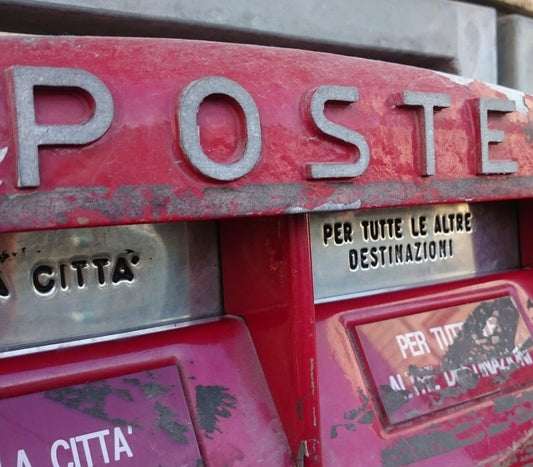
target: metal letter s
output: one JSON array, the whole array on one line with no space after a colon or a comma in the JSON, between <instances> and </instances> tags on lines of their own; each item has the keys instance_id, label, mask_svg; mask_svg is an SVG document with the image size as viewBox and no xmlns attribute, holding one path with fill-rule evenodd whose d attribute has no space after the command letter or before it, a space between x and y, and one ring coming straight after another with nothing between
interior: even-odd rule
<instances>
[{"instance_id":1,"label":"metal letter s","mask_svg":"<svg viewBox=\"0 0 533 467\"><path fill-rule=\"evenodd\" d=\"M359 149L359 160L355 163L313 163L307 165L308 178L313 179L338 178L350 178L358 176L364 173L368 166L370 159L370 152L367 142L361 134L328 120L324 115L324 106L327 101L356 102L358 99L358 90L354 87L327 85L319 87L313 94L311 102L311 114L313 121L319 130L328 135L354 145Z\"/></svg>"}]
</instances>

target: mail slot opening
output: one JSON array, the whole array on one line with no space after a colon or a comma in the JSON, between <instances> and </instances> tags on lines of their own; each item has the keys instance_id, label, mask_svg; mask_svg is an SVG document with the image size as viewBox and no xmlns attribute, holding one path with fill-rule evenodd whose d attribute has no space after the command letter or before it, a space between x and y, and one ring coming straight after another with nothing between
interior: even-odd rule
<instances>
[{"instance_id":1,"label":"mail slot opening","mask_svg":"<svg viewBox=\"0 0 533 467\"><path fill-rule=\"evenodd\" d=\"M133 331L145 332L164 326L221 315L220 279L216 223L211 222L171 223L101 227L0 234L0 306L3 311L0 318L0 353L5 354L19 349L26 349L84 339L96 339Z\"/></svg>"}]
</instances>

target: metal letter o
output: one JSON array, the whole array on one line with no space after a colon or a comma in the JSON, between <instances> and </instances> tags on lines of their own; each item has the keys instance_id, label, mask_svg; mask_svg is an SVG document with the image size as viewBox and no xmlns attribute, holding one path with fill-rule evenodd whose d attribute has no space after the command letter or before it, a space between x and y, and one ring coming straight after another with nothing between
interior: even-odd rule
<instances>
[{"instance_id":1,"label":"metal letter o","mask_svg":"<svg viewBox=\"0 0 533 467\"><path fill-rule=\"evenodd\" d=\"M177 114L179 131L180 145L183 152L195 169L204 175L215 180L226 181L235 180L249 173L259 160L261 153L261 131L259 113L256 105L249 93L239 84L227 78L210 76L193 82L185 88L181 97ZM201 146L199 136L197 118L200 105L207 97L214 94L221 94L229 96L236 101L244 113L246 124L246 135L247 139L244 151L241 158L236 162L228 164L217 163L208 157L204 152Z\"/></svg>"}]
</instances>

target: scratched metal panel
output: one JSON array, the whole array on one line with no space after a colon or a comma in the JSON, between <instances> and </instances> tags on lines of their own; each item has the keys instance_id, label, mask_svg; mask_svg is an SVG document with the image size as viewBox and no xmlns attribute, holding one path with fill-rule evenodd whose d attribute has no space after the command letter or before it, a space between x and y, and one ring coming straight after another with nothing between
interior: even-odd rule
<instances>
[{"instance_id":1,"label":"scratched metal panel","mask_svg":"<svg viewBox=\"0 0 533 467\"><path fill-rule=\"evenodd\" d=\"M0 235L0 351L134 330L218 315L221 311L220 283L215 223L175 223L92 228L6 234Z\"/></svg>"},{"instance_id":2,"label":"scratched metal panel","mask_svg":"<svg viewBox=\"0 0 533 467\"><path fill-rule=\"evenodd\" d=\"M463 204L346 212L331 214L318 214L310 216L314 293L316 302L331 301L340 297L413 286L515 268L519 267L517 215L513 204L496 203L492 204Z\"/></svg>"},{"instance_id":3,"label":"scratched metal panel","mask_svg":"<svg viewBox=\"0 0 533 467\"><path fill-rule=\"evenodd\" d=\"M171 457L173 465L198 465L202 463L197 441L176 366L151 370L79 385L59 388L0 401L0 458L3 465L88 465L167 465Z\"/></svg>"}]
</instances>

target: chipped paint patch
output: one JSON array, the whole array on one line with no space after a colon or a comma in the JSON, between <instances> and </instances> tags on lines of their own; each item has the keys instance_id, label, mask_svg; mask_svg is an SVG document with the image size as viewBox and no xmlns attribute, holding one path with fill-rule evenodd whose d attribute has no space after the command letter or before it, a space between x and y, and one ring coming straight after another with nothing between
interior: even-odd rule
<instances>
[{"instance_id":1,"label":"chipped paint patch","mask_svg":"<svg viewBox=\"0 0 533 467\"><path fill-rule=\"evenodd\" d=\"M499 423L497 424L490 424L489 429L488 428L490 436L498 434L508 429L509 425L508 423Z\"/></svg>"},{"instance_id":2,"label":"chipped paint patch","mask_svg":"<svg viewBox=\"0 0 533 467\"><path fill-rule=\"evenodd\" d=\"M165 386L152 382L143 383L137 378L124 378L123 381L128 384L136 386L140 388L148 400L149 399L167 393L172 387Z\"/></svg>"},{"instance_id":3,"label":"chipped paint patch","mask_svg":"<svg viewBox=\"0 0 533 467\"><path fill-rule=\"evenodd\" d=\"M306 197L304 187L299 184L252 185L235 191L210 189L204 191L204 196L199 198L176 191L173 187L164 185L146 186L125 186L112 192L107 187L77 188L63 188L52 191L34 191L10 196L0 196L0 215L4 221L0 228L1 232L32 229L79 227L78 218L87 218L91 226L175 221L179 220L204 219L264 214L292 214L323 210L342 210L400 206L412 203L420 204L442 202L452 203L467 200L478 201L486 198L495 199L533 196L533 176L485 178L482 182L477 178L450 180L431 179L420 184L401 181L371 182L361 185L352 183L330 186L327 191L320 191ZM152 199L146 199L141 193L148 189L152 192Z\"/></svg>"},{"instance_id":4,"label":"chipped paint patch","mask_svg":"<svg viewBox=\"0 0 533 467\"><path fill-rule=\"evenodd\" d=\"M155 409L158 414L158 420L157 427L166 433L178 444L188 444L188 440L185 434L188 431L187 426L182 424L177 421L178 417L178 414L174 413L171 409L158 402L155 405Z\"/></svg>"},{"instance_id":5,"label":"chipped paint patch","mask_svg":"<svg viewBox=\"0 0 533 467\"><path fill-rule=\"evenodd\" d=\"M285 210L285 214L296 214L308 212L327 212L331 211L352 210L358 210L361 206L361 201L360 199L354 202L346 204L342 203L327 202L311 209L307 209L297 206L291 207Z\"/></svg>"},{"instance_id":6,"label":"chipped paint patch","mask_svg":"<svg viewBox=\"0 0 533 467\"><path fill-rule=\"evenodd\" d=\"M469 437L465 426L448 432L440 431L416 435L406 438L401 438L390 447L385 449L381 452L381 460L383 466L389 467L405 465L431 458L438 455L466 446L476 443L486 437L484 431L473 433Z\"/></svg>"},{"instance_id":7,"label":"chipped paint patch","mask_svg":"<svg viewBox=\"0 0 533 467\"><path fill-rule=\"evenodd\" d=\"M49 400L56 402L68 408L84 414L122 426L131 426L137 428L141 427L133 420L120 419L109 414L107 409L108 401L113 395L126 402L135 402L132 395L128 390L114 388L106 381L86 383L84 386L71 387L67 387L45 391L45 397Z\"/></svg>"},{"instance_id":8,"label":"chipped paint patch","mask_svg":"<svg viewBox=\"0 0 533 467\"><path fill-rule=\"evenodd\" d=\"M513 441L511 446L501 451L495 456L487 457L476 465L492 465L495 460L497 465L512 465L533 459L531 449L532 429L523 431L533 418L533 411L530 404L533 399L533 391L529 391L517 396L511 395L504 396L494 401L494 409L491 413L490 420L475 412L471 412L463 422L446 431L443 426L436 424L429 427L433 431L408 437L402 437L381 452L382 465L391 467L410 464L431 458L457 449L461 449L483 440L490 444L505 438L510 429L520 434L517 441Z\"/></svg>"},{"instance_id":9,"label":"chipped paint patch","mask_svg":"<svg viewBox=\"0 0 533 467\"><path fill-rule=\"evenodd\" d=\"M467 87L473 82L474 82L474 79L455 75L443 72L436 71L435 73L444 77L456 84Z\"/></svg>"},{"instance_id":10,"label":"chipped paint patch","mask_svg":"<svg viewBox=\"0 0 533 467\"><path fill-rule=\"evenodd\" d=\"M499 85L486 83L490 88L505 95L508 99L514 101L516 105L516 110L525 115L527 115L529 111L525 101L526 96L523 92L509 88Z\"/></svg>"},{"instance_id":11,"label":"chipped paint patch","mask_svg":"<svg viewBox=\"0 0 533 467\"><path fill-rule=\"evenodd\" d=\"M516 110L523 114L527 114L529 111L525 101L526 97L525 93L514 89L499 85L490 83L484 83L486 86L495 91L505 95L510 100L515 102L516 106ZM454 83L462 86L469 87L475 80L471 78L467 78L446 73L440 72L435 72L438 74L448 79Z\"/></svg>"},{"instance_id":12,"label":"chipped paint patch","mask_svg":"<svg viewBox=\"0 0 533 467\"><path fill-rule=\"evenodd\" d=\"M360 388L359 391L359 396L363 399L363 404L360 408L351 409L343 414L344 422L342 423L333 425L330 430L330 437L333 439L337 438L339 432L339 428L343 428L347 431L353 432L357 432L357 424L369 425L373 423L374 419L374 414L373 410L369 410L369 399Z\"/></svg>"},{"instance_id":13,"label":"chipped paint patch","mask_svg":"<svg viewBox=\"0 0 533 467\"><path fill-rule=\"evenodd\" d=\"M198 415L200 425L206 438L212 439L212 435L215 431L222 433L219 423L221 418L230 418L232 414L232 410L236 409L237 399L227 391L230 389L220 386L215 385L209 386L202 386L196 386L196 408Z\"/></svg>"},{"instance_id":14,"label":"chipped paint patch","mask_svg":"<svg viewBox=\"0 0 533 467\"><path fill-rule=\"evenodd\" d=\"M317 212L325 211L348 210L353 210L361 208L361 201L360 199L352 203L347 204L330 202L320 205L313 209L313 211L319 211Z\"/></svg>"}]
</instances>

